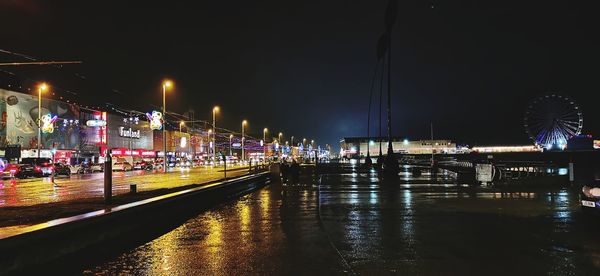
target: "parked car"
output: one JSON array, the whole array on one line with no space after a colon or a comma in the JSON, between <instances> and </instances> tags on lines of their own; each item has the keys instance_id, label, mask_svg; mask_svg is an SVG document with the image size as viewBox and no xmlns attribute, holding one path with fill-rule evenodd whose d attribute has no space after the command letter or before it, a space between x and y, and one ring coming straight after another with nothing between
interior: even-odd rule
<instances>
[{"instance_id":1,"label":"parked car","mask_svg":"<svg viewBox=\"0 0 600 276\"><path fill-rule=\"evenodd\" d=\"M135 161L133 165L133 170L147 170L149 164L147 162L143 161Z\"/></svg>"},{"instance_id":2,"label":"parked car","mask_svg":"<svg viewBox=\"0 0 600 276\"><path fill-rule=\"evenodd\" d=\"M133 170L152 170L153 166L152 167L152 163L144 161L136 161L133 166Z\"/></svg>"},{"instance_id":3,"label":"parked car","mask_svg":"<svg viewBox=\"0 0 600 276\"><path fill-rule=\"evenodd\" d=\"M2 173L2 177L5 178L24 178L32 176L34 176L34 168L32 165L26 164L8 164L5 168Z\"/></svg>"},{"instance_id":4,"label":"parked car","mask_svg":"<svg viewBox=\"0 0 600 276\"><path fill-rule=\"evenodd\" d=\"M33 175L38 177L49 176L53 173L53 169L52 160L49 158L22 158L21 163L33 166L34 170L34 171Z\"/></svg>"},{"instance_id":5,"label":"parked car","mask_svg":"<svg viewBox=\"0 0 600 276\"><path fill-rule=\"evenodd\" d=\"M104 164L100 163L93 163L95 164L91 164L89 167L90 172L103 172L104 170Z\"/></svg>"},{"instance_id":6,"label":"parked car","mask_svg":"<svg viewBox=\"0 0 600 276\"><path fill-rule=\"evenodd\" d=\"M81 164L76 164L78 165L69 165L70 173L73 174L79 174L81 172L82 174L82 169Z\"/></svg>"},{"instance_id":7,"label":"parked car","mask_svg":"<svg viewBox=\"0 0 600 276\"><path fill-rule=\"evenodd\" d=\"M117 162L113 164L112 169L114 171L130 171L134 168L132 166L129 162L125 161L123 162Z\"/></svg>"},{"instance_id":8,"label":"parked car","mask_svg":"<svg viewBox=\"0 0 600 276\"><path fill-rule=\"evenodd\" d=\"M580 201L581 206L584 211L600 211L600 183L596 182L597 183L593 183L587 184L582 187L582 192L580 195L581 200Z\"/></svg>"},{"instance_id":9,"label":"parked car","mask_svg":"<svg viewBox=\"0 0 600 276\"><path fill-rule=\"evenodd\" d=\"M70 166L62 163L55 163L53 166L53 171L55 176L60 175L70 176L71 175L71 171Z\"/></svg>"}]
</instances>

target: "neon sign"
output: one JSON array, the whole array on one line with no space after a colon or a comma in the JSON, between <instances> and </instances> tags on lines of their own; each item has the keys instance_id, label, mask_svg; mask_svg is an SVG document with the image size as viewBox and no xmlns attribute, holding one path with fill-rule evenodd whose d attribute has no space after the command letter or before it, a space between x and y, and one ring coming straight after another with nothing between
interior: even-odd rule
<instances>
[{"instance_id":1,"label":"neon sign","mask_svg":"<svg viewBox=\"0 0 600 276\"><path fill-rule=\"evenodd\" d=\"M87 126L90 127L104 127L108 124L107 123L105 120L101 120L98 119L94 120L88 120L86 123Z\"/></svg>"},{"instance_id":2,"label":"neon sign","mask_svg":"<svg viewBox=\"0 0 600 276\"><path fill-rule=\"evenodd\" d=\"M162 129L163 121L163 114L160 112L156 111L152 111L152 113L146 113L146 115L148 119L150 122L150 128L153 130L158 130Z\"/></svg>"},{"instance_id":3,"label":"neon sign","mask_svg":"<svg viewBox=\"0 0 600 276\"><path fill-rule=\"evenodd\" d=\"M185 148L187 144L187 140L186 137L181 137L180 142L180 146L181 148Z\"/></svg>"},{"instance_id":4,"label":"neon sign","mask_svg":"<svg viewBox=\"0 0 600 276\"><path fill-rule=\"evenodd\" d=\"M53 116L51 114L47 114L43 116L42 115L41 120L42 125L41 128L43 133L53 133L54 131L54 121L55 123L57 119L57 115Z\"/></svg>"}]
</instances>

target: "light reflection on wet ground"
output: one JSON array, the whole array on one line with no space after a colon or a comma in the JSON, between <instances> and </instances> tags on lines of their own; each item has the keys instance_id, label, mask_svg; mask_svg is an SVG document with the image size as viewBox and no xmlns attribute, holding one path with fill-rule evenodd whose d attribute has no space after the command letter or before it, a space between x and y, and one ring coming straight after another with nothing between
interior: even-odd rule
<instances>
[{"instance_id":1,"label":"light reflection on wet ground","mask_svg":"<svg viewBox=\"0 0 600 276\"><path fill-rule=\"evenodd\" d=\"M304 179L304 186L283 186L275 184L238 199L218 206L197 216L176 229L109 262L85 270L86 272L110 274L118 273L191 275L304 274L344 274L353 272L370 275L384 274L434 274L438 275L493 274L535 274L584 275L600 273L600 238L598 218L580 212L577 193L568 189L543 189L509 192L488 188L456 187L442 174L433 182L425 174L412 181L409 175L395 181L381 181L368 174L322 175L320 190Z\"/></svg>"}]
</instances>

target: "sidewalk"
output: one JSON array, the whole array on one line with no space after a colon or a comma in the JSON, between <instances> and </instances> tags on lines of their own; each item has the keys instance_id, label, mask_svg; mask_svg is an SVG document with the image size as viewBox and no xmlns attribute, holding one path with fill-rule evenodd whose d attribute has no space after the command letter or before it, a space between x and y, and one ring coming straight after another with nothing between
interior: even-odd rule
<instances>
[{"instance_id":1,"label":"sidewalk","mask_svg":"<svg viewBox=\"0 0 600 276\"><path fill-rule=\"evenodd\" d=\"M9 232L30 225L58 218L71 216L136 201L156 196L203 185L223 179L223 173L216 169L199 168L183 171L171 172L166 174L162 173L130 175L125 176L116 174L113 177L113 203L109 205L104 205L102 174L95 175L87 179L57 179L58 186L54 186L48 180L18 181L11 186L7 187L4 181L4 187L0 187L0 199L4 205L0 209L0 232ZM227 171L227 177L232 178L247 174L247 169ZM138 186L138 194L129 194L129 186L135 182Z\"/></svg>"}]
</instances>

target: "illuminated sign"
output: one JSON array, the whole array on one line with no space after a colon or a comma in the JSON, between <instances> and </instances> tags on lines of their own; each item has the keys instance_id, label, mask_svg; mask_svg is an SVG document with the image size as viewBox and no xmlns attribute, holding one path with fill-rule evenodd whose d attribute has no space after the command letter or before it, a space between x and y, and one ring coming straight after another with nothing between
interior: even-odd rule
<instances>
[{"instance_id":1,"label":"illuminated sign","mask_svg":"<svg viewBox=\"0 0 600 276\"><path fill-rule=\"evenodd\" d=\"M162 129L163 121L163 114L160 112L156 111L152 111L152 113L146 113L146 115L148 119L150 122L150 128L153 130L158 130Z\"/></svg>"},{"instance_id":2,"label":"illuminated sign","mask_svg":"<svg viewBox=\"0 0 600 276\"><path fill-rule=\"evenodd\" d=\"M90 127L105 127L107 124L108 123L104 120L94 119L96 120L88 120L86 123L87 126Z\"/></svg>"},{"instance_id":3,"label":"illuminated sign","mask_svg":"<svg viewBox=\"0 0 600 276\"><path fill-rule=\"evenodd\" d=\"M130 150L126 148L112 148L111 152L113 156L143 156L147 157L152 156L153 158L156 154L156 152L151 150L144 150L140 149L134 150Z\"/></svg>"},{"instance_id":4,"label":"illuminated sign","mask_svg":"<svg viewBox=\"0 0 600 276\"><path fill-rule=\"evenodd\" d=\"M241 143L233 143L232 146L238 148L236 147L241 147Z\"/></svg>"},{"instance_id":5,"label":"illuminated sign","mask_svg":"<svg viewBox=\"0 0 600 276\"><path fill-rule=\"evenodd\" d=\"M43 116L42 115L41 120L42 125L41 128L43 133L53 133L54 131L54 123L57 119L57 115L53 116L51 114L47 114Z\"/></svg>"},{"instance_id":6,"label":"illuminated sign","mask_svg":"<svg viewBox=\"0 0 600 276\"><path fill-rule=\"evenodd\" d=\"M181 137L180 142L180 146L181 148L185 148L187 145L187 141L186 137Z\"/></svg>"},{"instance_id":7,"label":"illuminated sign","mask_svg":"<svg viewBox=\"0 0 600 276\"><path fill-rule=\"evenodd\" d=\"M123 137L140 139L141 135L141 131L139 130L135 130L135 131L130 128L128 129L123 128L125 127L119 127L119 136Z\"/></svg>"}]
</instances>

